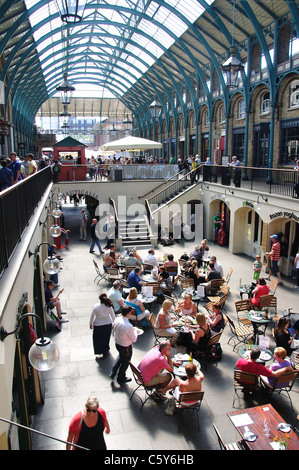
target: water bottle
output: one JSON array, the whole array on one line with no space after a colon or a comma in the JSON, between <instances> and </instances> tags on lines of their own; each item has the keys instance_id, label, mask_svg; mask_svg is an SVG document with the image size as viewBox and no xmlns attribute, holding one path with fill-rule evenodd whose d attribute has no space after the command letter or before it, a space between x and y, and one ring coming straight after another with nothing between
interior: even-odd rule
<instances>
[{"instance_id":1,"label":"water bottle","mask_svg":"<svg viewBox=\"0 0 299 470\"><path fill-rule=\"evenodd\" d=\"M283 314L284 318L287 317L287 311L288 310L284 309Z\"/></svg>"},{"instance_id":2,"label":"water bottle","mask_svg":"<svg viewBox=\"0 0 299 470\"><path fill-rule=\"evenodd\" d=\"M189 362L193 363L193 360L192 353L190 353L189 359L188 363Z\"/></svg>"}]
</instances>

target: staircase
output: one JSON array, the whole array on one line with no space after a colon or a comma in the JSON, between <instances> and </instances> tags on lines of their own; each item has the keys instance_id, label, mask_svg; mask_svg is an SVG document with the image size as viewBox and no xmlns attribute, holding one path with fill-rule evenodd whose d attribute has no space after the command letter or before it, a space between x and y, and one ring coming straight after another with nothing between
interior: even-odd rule
<instances>
[{"instance_id":1,"label":"staircase","mask_svg":"<svg viewBox=\"0 0 299 470\"><path fill-rule=\"evenodd\" d=\"M132 217L120 218L118 222L118 238L122 240L122 247L133 247L135 246L140 247L145 247L152 246L152 242L150 236L148 224L145 216L141 215L137 217Z\"/></svg>"}]
</instances>

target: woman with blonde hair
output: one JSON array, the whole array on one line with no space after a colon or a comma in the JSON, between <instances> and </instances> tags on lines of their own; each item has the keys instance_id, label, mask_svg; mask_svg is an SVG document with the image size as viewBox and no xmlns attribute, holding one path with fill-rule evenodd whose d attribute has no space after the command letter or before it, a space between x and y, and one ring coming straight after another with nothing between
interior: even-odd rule
<instances>
[{"instance_id":1,"label":"woman with blonde hair","mask_svg":"<svg viewBox=\"0 0 299 470\"><path fill-rule=\"evenodd\" d=\"M190 347L190 352L202 352L206 351L208 343L211 337L211 332L208 322L207 324L205 313L199 312L196 316L197 328L194 333L191 329L192 341Z\"/></svg>"},{"instance_id":2,"label":"woman with blonde hair","mask_svg":"<svg viewBox=\"0 0 299 470\"><path fill-rule=\"evenodd\" d=\"M66 447L67 451L72 449L72 444L76 444L90 450L106 450L106 444L104 439L103 432L107 434L110 432L110 427L106 416L106 412L99 405L98 399L94 396L90 396L86 401L84 410L77 413L73 418L69 426L69 431L67 439L68 443Z\"/></svg>"},{"instance_id":3,"label":"woman with blonde hair","mask_svg":"<svg viewBox=\"0 0 299 470\"><path fill-rule=\"evenodd\" d=\"M162 305L162 308L158 314L156 319L155 328L156 336L169 337L172 346L174 345L179 335L176 329L172 327L171 322L171 316L169 312L173 305L172 301L168 300L165 300Z\"/></svg>"},{"instance_id":4,"label":"woman with blonde hair","mask_svg":"<svg viewBox=\"0 0 299 470\"><path fill-rule=\"evenodd\" d=\"M150 312L146 309L145 308L142 302L138 297L138 293L136 288L134 287L130 289L129 294L125 302L125 304L130 306L134 308L136 312L136 315L131 315L130 319L139 321L144 319L148 320L150 315Z\"/></svg>"},{"instance_id":5,"label":"woman with blonde hair","mask_svg":"<svg viewBox=\"0 0 299 470\"><path fill-rule=\"evenodd\" d=\"M193 301L192 298L192 294L188 293L187 292L184 296L184 300L180 302L179 303L175 310L175 314L181 312L182 315L186 315L190 316L195 317L195 316L197 312L196 305Z\"/></svg>"}]
</instances>

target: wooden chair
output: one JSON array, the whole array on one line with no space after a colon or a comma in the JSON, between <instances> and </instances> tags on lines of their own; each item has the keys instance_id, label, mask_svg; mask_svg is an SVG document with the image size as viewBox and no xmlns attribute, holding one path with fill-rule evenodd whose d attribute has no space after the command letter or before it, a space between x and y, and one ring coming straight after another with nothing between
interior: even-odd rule
<instances>
[{"instance_id":1,"label":"wooden chair","mask_svg":"<svg viewBox=\"0 0 299 470\"><path fill-rule=\"evenodd\" d=\"M128 295L130 291L130 288L128 283L127 280L123 279L120 279L120 281L122 288L122 296L126 298Z\"/></svg>"},{"instance_id":2,"label":"wooden chair","mask_svg":"<svg viewBox=\"0 0 299 470\"><path fill-rule=\"evenodd\" d=\"M227 444L225 444L215 424L213 422L213 425L218 441L220 449L221 450L246 450L246 447L243 440Z\"/></svg>"},{"instance_id":3,"label":"wooden chair","mask_svg":"<svg viewBox=\"0 0 299 470\"><path fill-rule=\"evenodd\" d=\"M219 296L221 293L221 288L224 282L225 282L224 279L211 279L209 287L210 295L215 296Z\"/></svg>"},{"instance_id":4,"label":"wooden chair","mask_svg":"<svg viewBox=\"0 0 299 470\"><path fill-rule=\"evenodd\" d=\"M238 342L234 344L233 350L241 343L245 343L252 334L252 331L245 325L239 324L241 325L236 326L228 314L225 314L231 329L232 335L227 344L229 344L232 339L235 338Z\"/></svg>"},{"instance_id":5,"label":"wooden chair","mask_svg":"<svg viewBox=\"0 0 299 470\"><path fill-rule=\"evenodd\" d=\"M268 312L269 312L269 309L273 309L274 313L274 316L273 321L277 321L279 318L277 315L277 297L276 297L272 295L265 295L260 297L259 308Z\"/></svg>"},{"instance_id":6,"label":"wooden chair","mask_svg":"<svg viewBox=\"0 0 299 470\"><path fill-rule=\"evenodd\" d=\"M251 305L249 300L247 299L248 300L243 300L235 302L235 307L239 324L242 324L248 326L252 326L252 324L250 320L246 318L246 312L250 311L251 309Z\"/></svg>"},{"instance_id":7,"label":"wooden chair","mask_svg":"<svg viewBox=\"0 0 299 470\"><path fill-rule=\"evenodd\" d=\"M96 282L98 286L100 282L100 281L104 279L107 280L107 278L108 274L105 271L101 272L97 263L94 259L93 262L96 272L96 277L94 278L94 282Z\"/></svg>"},{"instance_id":8,"label":"wooden chair","mask_svg":"<svg viewBox=\"0 0 299 470\"><path fill-rule=\"evenodd\" d=\"M206 371L207 369L207 365L209 361L210 353L213 347L213 345L219 343L223 331L220 331L220 332L213 335L210 339L207 345L206 351L200 352L198 355L199 360L204 364ZM219 361L213 360L213 362L217 367Z\"/></svg>"},{"instance_id":9,"label":"wooden chair","mask_svg":"<svg viewBox=\"0 0 299 470\"><path fill-rule=\"evenodd\" d=\"M292 355L292 365L295 370L299 370L299 352L294 351Z\"/></svg>"},{"instance_id":10,"label":"wooden chair","mask_svg":"<svg viewBox=\"0 0 299 470\"><path fill-rule=\"evenodd\" d=\"M229 284L233 270L231 266L228 271L228 273L225 281L227 285L228 284Z\"/></svg>"},{"instance_id":11,"label":"wooden chair","mask_svg":"<svg viewBox=\"0 0 299 470\"><path fill-rule=\"evenodd\" d=\"M235 401L239 390L250 392L257 390L258 382L258 376L250 373L248 372L242 371L235 369L234 372L234 391L233 406L234 408Z\"/></svg>"},{"instance_id":12,"label":"wooden chair","mask_svg":"<svg viewBox=\"0 0 299 470\"><path fill-rule=\"evenodd\" d=\"M177 400L175 400L175 410L179 410L182 411L187 410L191 410L196 412L198 430L200 430L199 417L199 412L203 399L204 395L204 391L191 391L193 392L188 392L180 393ZM180 420L179 422L178 430L180 433Z\"/></svg>"},{"instance_id":13,"label":"wooden chair","mask_svg":"<svg viewBox=\"0 0 299 470\"><path fill-rule=\"evenodd\" d=\"M176 275L177 277L178 271L178 266L167 266L166 269L169 274L172 277L173 283Z\"/></svg>"},{"instance_id":14,"label":"wooden chair","mask_svg":"<svg viewBox=\"0 0 299 470\"><path fill-rule=\"evenodd\" d=\"M178 260L178 261L180 268L180 274L182 275L186 275L188 272L187 262L185 260L181 259Z\"/></svg>"},{"instance_id":15,"label":"wooden chair","mask_svg":"<svg viewBox=\"0 0 299 470\"><path fill-rule=\"evenodd\" d=\"M193 288L194 290L194 279L189 278L181 276L179 276L178 279L180 283L181 289L184 290L188 288Z\"/></svg>"},{"instance_id":16,"label":"wooden chair","mask_svg":"<svg viewBox=\"0 0 299 470\"><path fill-rule=\"evenodd\" d=\"M151 273L151 272L153 269L153 265L145 263L144 265L143 263L143 272L146 273Z\"/></svg>"},{"instance_id":17,"label":"wooden chair","mask_svg":"<svg viewBox=\"0 0 299 470\"><path fill-rule=\"evenodd\" d=\"M178 300L177 294L175 292L176 285L178 282L178 277L176 277L176 278L172 284L173 285L163 287L161 282L160 287L164 295L170 295L168 296L174 295L177 300Z\"/></svg>"},{"instance_id":18,"label":"wooden chair","mask_svg":"<svg viewBox=\"0 0 299 470\"><path fill-rule=\"evenodd\" d=\"M135 266L126 266L125 269L125 273L126 279L132 270L133 271L136 267L137 266Z\"/></svg>"},{"instance_id":19,"label":"wooden chair","mask_svg":"<svg viewBox=\"0 0 299 470\"><path fill-rule=\"evenodd\" d=\"M136 367L130 362L129 363L131 370L134 378L137 385L130 398L130 400L132 399L134 395L137 390L141 389L143 390L145 394L144 399L143 399L138 395L141 401L141 405L140 412L142 411L143 407L147 400L153 396L156 390L156 386L146 386L142 375L139 369Z\"/></svg>"},{"instance_id":20,"label":"wooden chair","mask_svg":"<svg viewBox=\"0 0 299 470\"><path fill-rule=\"evenodd\" d=\"M272 278L269 284L271 296L272 295L274 296L278 285L278 281L277 280L273 278L273 280Z\"/></svg>"},{"instance_id":21,"label":"wooden chair","mask_svg":"<svg viewBox=\"0 0 299 470\"><path fill-rule=\"evenodd\" d=\"M156 333L157 329L155 327L156 322L156 318L154 314L152 313L151 313L149 318L149 322L153 332L154 338L154 346L158 345L160 342L160 340L169 340L170 338L170 337L165 330L165 336L161 335L159 335Z\"/></svg>"},{"instance_id":22,"label":"wooden chair","mask_svg":"<svg viewBox=\"0 0 299 470\"><path fill-rule=\"evenodd\" d=\"M146 282L146 286L152 286L153 288L153 295L156 296L160 287L160 286L159 282L154 282L154 281L152 282Z\"/></svg>"},{"instance_id":23,"label":"wooden chair","mask_svg":"<svg viewBox=\"0 0 299 470\"><path fill-rule=\"evenodd\" d=\"M287 371L279 376L274 378L273 386L270 385L267 380L261 376L259 381L264 388L271 396L275 393L279 394L286 393L289 399L292 411L293 411L293 407L291 398L290 393L292 390L293 386L298 374L299 374L299 370L294 370L290 371Z\"/></svg>"},{"instance_id":24,"label":"wooden chair","mask_svg":"<svg viewBox=\"0 0 299 470\"><path fill-rule=\"evenodd\" d=\"M106 269L106 273L108 276L108 282L112 284L115 280L121 280L121 277L119 273L117 268L111 268L107 267Z\"/></svg>"},{"instance_id":25,"label":"wooden chair","mask_svg":"<svg viewBox=\"0 0 299 470\"><path fill-rule=\"evenodd\" d=\"M230 287L226 284L224 282L220 289L220 294L217 296L208 296L207 298L212 302L219 302L222 297L225 296L227 297L230 291Z\"/></svg>"}]
</instances>

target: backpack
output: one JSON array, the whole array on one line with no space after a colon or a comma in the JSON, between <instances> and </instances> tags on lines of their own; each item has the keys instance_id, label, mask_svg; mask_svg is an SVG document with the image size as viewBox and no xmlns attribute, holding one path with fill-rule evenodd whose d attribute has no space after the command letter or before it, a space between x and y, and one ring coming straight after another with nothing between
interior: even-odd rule
<instances>
[{"instance_id":1,"label":"backpack","mask_svg":"<svg viewBox=\"0 0 299 470\"><path fill-rule=\"evenodd\" d=\"M211 348L207 351L206 356L208 361L213 362L218 362L222 360L222 349L220 343L214 343Z\"/></svg>"}]
</instances>

